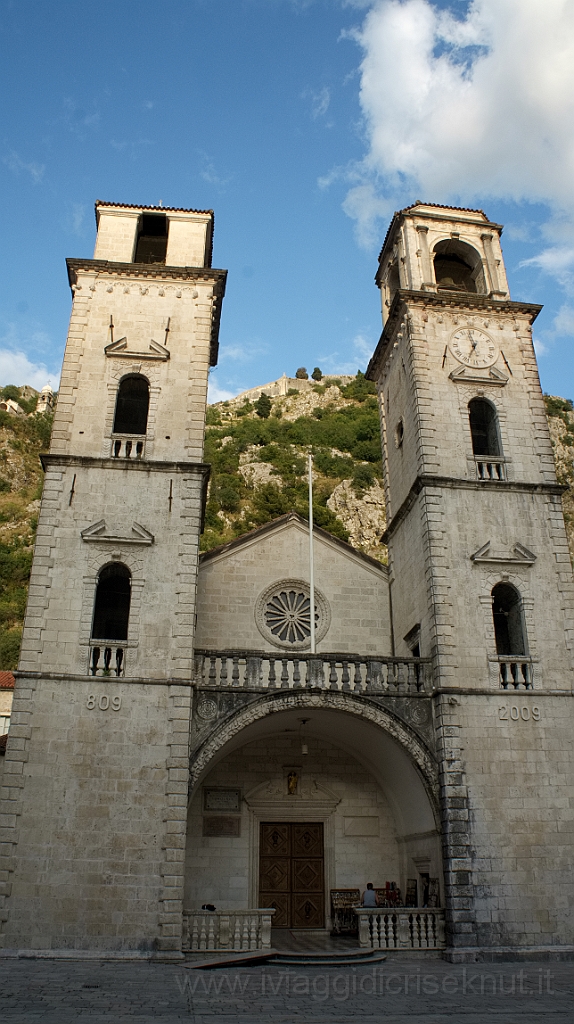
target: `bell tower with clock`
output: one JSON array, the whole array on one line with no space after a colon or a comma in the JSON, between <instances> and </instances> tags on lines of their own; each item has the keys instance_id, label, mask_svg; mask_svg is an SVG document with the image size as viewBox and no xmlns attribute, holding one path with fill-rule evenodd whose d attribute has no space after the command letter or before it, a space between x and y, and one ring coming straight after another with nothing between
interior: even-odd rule
<instances>
[{"instance_id":1,"label":"bell tower with clock","mask_svg":"<svg viewBox=\"0 0 574 1024\"><path fill-rule=\"evenodd\" d=\"M525 934L544 931L560 933L558 922L548 920L550 895L542 881L531 906L525 906L520 928L512 911L522 876L537 879L531 836L540 834L539 812L526 810L534 765L550 802L542 817L560 832L560 763L570 746L574 638L572 573L550 438L532 340L532 324L542 307L510 299L500 244L501 226L490 222L483 212L418 203L394 215L381 251L376 281L382 296L383 332L366 374L378 384L383 442L394 654L432 657L437 752L442 780L443 842L452 945L523 944ZM564 843L540 839L550 877L564 851ZM520 816L520 830L513 832L511 822Z\"/></svg>"}]
</instances>

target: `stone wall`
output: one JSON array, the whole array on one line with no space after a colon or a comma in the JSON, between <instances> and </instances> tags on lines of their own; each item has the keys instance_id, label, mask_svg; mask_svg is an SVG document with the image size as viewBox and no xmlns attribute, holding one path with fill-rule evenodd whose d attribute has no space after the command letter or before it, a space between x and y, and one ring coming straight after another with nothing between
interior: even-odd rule
<instances>
[{"instance_id":1,"label":"stone wall","mask_svg":"<svg viewBox=\"0 0 574 1024\"><path fill-rule=\"evenodd\" d=\"M487 946L572 945L574 893L571 868L574 855L574 811L572 798L574 699L533 692L501 691L496 697L462 695L452 717L458 723L469 794L472 867L478 944Z\"/></svg>"},{"instance_id":2,"label":"stone wall","mask_svg":"<svg viewBox=\"0 0 574 1024\"><path fill-rule=\"evenodd\" d=\"M17 681L12 724L5 761L3 783L2 851L3 893L10 896L1 941L4 948L158 951L179 946L184 823L186 806L190 687L128 683L113 679L63 678L50 680L19 677Z\"/></svg>"},{"instance_id":3,"label":"stone wall","mask_svg":"<svg viewBox=\"0 0 574 1024\"><path fill-rule=\"evenodd\" d=\"M256 618L257 599L269 586L290 579L309 580L309 556L308 527L296 516L282 518L278 523L247 536L233 546L201 556L198 583L198 614L196 644L197 648L224 649L282 650L258 629ZM391 654L387 569L353 551L321 531L315 533L315 586L325 596L330 612L330 625L317 647L318 651L348 652L364 654Z\"/></svg>"}]
</instances>

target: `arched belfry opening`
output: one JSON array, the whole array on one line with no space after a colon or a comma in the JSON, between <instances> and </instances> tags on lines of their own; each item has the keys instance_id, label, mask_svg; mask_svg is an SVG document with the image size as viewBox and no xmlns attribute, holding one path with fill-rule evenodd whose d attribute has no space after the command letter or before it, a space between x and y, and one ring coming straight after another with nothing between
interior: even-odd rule
<instances>
[{"instance_id":1,"label":"arched belfry opening","mask_svg":"<svg viewBox=\"0 0 574 1024\"><path fill-rule=\"evenodd\" d=\"M147 424L149 408L149 382L145 376L134 374L123 378L119 386L116 401L113 429L113 433L129 433L139 435L145 435L147 430Z\"/></svg>"},{"instance_id":2,"label":"arched belfry opening","mask_svg":"<svg viewBox=\"0 0 574 1024\"><path fill-rule=\"evenodd\" d=\"M238 911L251 907L274 907L274 928L332 928L339 934L334 896L358 901L369 879L380 894L381 906L391 907L393 898L410 906L442 908L444 896L436 770L424 744L392 715L339 691L325 692L320 706L297 689L243 710L210 733L192 756L193 791L189 807L184 904L191 909L208 902ZM207 713L207 705L198 703L198 715ZM230 837L224 847L220 837Z\"/></svg>"},{"instance_id":3,"label":"arched belfry opening","mask_svg":"<svg viewBox=\"0 0 574 1024\"><path fill-rule=\"evenodd\" d=\"M96 592L91 636L92 640L121 641L127 641L131 596L131 574L128 568L121 563L112 563L103 567L99 573Z\"/></svg>"},{"instance_id":4,"label":"arched belfry opening","mask_svg":"<svg viewBox=\"0 0 574 1024\"><path fill-rule=\"evenodd\" d=\"M457 239L450 238L438 243L434 249L434 271L438 291L450 291L486 294L486 286L481 259L478 252L471 246Z\"/></svg>"},{"instance_id":5,"label":"arched belfry opening","mask_svg":"<svg viewBox=\"0 0 574 1024\"><path fill-rule=\"evenodd\" d=\"M468 410L473 452L476 457L482 457L501 458L501 449L498 426L498 419L495 408L490 402L482 398L473 398L469 403Z\"/></svg>"},{"instance_id":6,"label":"arched belfry opening","mask_svg":"<svg viewBox=\"0 0 574 1024\"><path fill-rule=\"evenodd\" d=\"M492 607L496 648L499 657L520 657L526 655L526 639L523 618L521 597L517 589L508 582L496 584L492 591Z\"/></svg>"}]
</instances>

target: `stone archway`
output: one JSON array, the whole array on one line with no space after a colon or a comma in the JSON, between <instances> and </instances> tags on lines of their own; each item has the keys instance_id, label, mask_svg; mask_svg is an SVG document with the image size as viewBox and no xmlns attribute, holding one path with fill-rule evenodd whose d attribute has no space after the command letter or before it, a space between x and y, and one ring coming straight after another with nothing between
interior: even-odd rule
<instances>
[{"instance_id":1,"label":"stone archway","mask_svg":"<svg viewBox=\"0 0 574 1024\"><path fill-rule=\"evenodd\" d=\"M439 776L437 763L426 746L413 730L385 707L366 698L337 691L309 691L301 689L267 695L251 702L222 721L218 721L214 729L192 756L190 767L190 787L195 787L217 754L252 724L268 716L293 709L342 712L378 727L395 741L406 754L420 777L437 819L439 812Z\"/></svg>"},{"instance_id":2,"label":"stone archway","mask_svg":"<svg viewBox=\"0 0 574 1024\"><path fill-rule=\"evenodd\" d=\"M257 906L260 823L269 821L322 822L325 838L325 893L338 886L366 884L366 874L398 882L401 889L407 880L425 871L442 879L438 769L433 753L414 729L380 701L338 691L312 691L303 689L262 694L246 693L230 707L230 697L218 703L215 690L199 692L196 705L203 735L192 756L186 867L186 890L201 904L207 900L219 905ZM234 786L237 796L236 819L214 822L207 802L215 795L232 797ZM287 765L298 763L303 772L302 788L294 799L285 789ZM301 760L301 741L296 732L303 717L316 748ZM408 712L416 723L426 715L422 700ZM222 879L235 877L235 892L228 891ZM218 833L220 840L210 838L212 828L230 829Z\"/></svg>"}]
</instances>

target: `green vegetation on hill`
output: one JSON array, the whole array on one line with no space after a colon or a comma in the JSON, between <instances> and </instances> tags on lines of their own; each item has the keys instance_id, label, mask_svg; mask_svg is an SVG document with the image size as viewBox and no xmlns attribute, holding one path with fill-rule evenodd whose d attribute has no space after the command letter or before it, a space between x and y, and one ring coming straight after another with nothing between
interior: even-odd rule
<instances>
[{"instance_id":1,"label":"green vegetation on hill","mask_svg":"<svg viewBox=\"0 0 574 1024\"><path fill-rule=\"evenodd\" d=\"M247 402L232 410L229 402L209 408L206 436L205 459L212 467L205 528L201 544L202 550L209 550L292 510L308 517L307 452L313 453L315 474L313 510L315 523L345 541L349 535L343 524L326 505L337 484L344 479L352 480L356 494L369 488L382 473L379 416L375 385L360 374L349 385L329 389L332 399L325 404L314 406L310 412L288 419L282 415L288 403L303 403L311 393L317 402L327 394L328 386L317 384L309 391L271 400L271 414L264 418ZM267 468L269 479L264 480L256 471L258 463ZM247 462L256 472L244 471Z\"/></svg>"},{"instance_id":2,"label":"green vegetation on hill","mask_svg":"<svg viewBox=\"0 0 574 1024\"><path fill-rule=\"evenodd\" d=\"M19 651L40 499L43 485L43 475L39 459L40 452L46 451L49 445L52 417L47 415L16 416L0 410L0 669L10 669L16 667ZM36 398L26 400L20 397L20 389L12 385L3 389L2 396L13 398L25 410L34 411Z\"/></svg>"}]
</instances>

